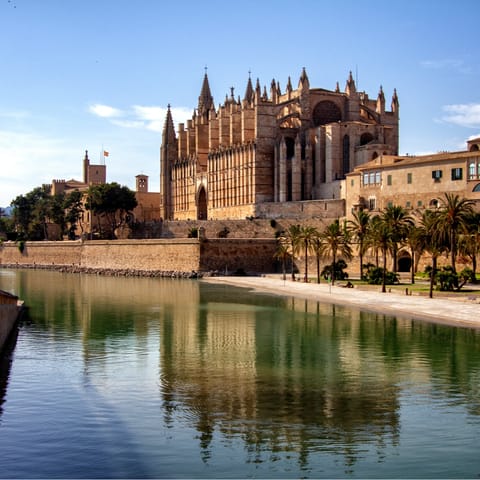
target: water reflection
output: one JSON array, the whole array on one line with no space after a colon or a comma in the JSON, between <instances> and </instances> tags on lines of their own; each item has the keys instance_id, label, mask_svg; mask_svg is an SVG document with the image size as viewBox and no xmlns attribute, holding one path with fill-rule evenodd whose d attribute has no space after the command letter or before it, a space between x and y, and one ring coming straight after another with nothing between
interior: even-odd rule
<instances>
[{"instance_id":1,"label":"water reflection","mask_svg":"<svg viewBox=\"0 0 480 480\"><path fill-rule=\"evenodd\" d=\"M272 463L294 457L300 470L307 473L318 472L314 466L325 456L335 457L342 463L345 474L351 474L360 460L373 453L376 464L385 461L390 450L400 446L402 433L402 402L405 395L428 395L438 402L463 405L470 416L480 414L480 340L478 331L397 319L391 316L367 313L319 302L252 294L246 290L207 284L193 280L131 279L19 271L16 276L15 293L28 301L36 329L31 335L47 335L55 342L80 342L85 386L95 393L95 376L109 372L114 361L127 377L129 365L143 355L151 355L152 345L157 354L155 393L159 399L161 421L169 429L192 428L197 432L194 446L207 466L211 463L216 449L237 445L247 464Z\"/></svg>"},{"instance_id":2,"label":"water reflection","mask_svg":"<svg viewBox=\"0 0 480 480\"><path fill-rule=\"evenodd\" d=\"M18 336L18 326L15 326L4 345L3 349L0 353L0 424L3 411L3 405L5 401L9 379L11 367L13 359L13 354L17 340Z\"/></svg>"}]
</instances>

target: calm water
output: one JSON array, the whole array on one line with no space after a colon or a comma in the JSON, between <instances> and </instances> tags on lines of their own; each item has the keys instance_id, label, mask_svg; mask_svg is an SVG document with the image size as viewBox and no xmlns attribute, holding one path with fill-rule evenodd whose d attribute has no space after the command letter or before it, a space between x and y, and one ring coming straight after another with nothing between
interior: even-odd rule
<instances>
[{"instance_id":1,"label":"calm water","mask_svg":"<svg viewBox=\"0 0 480 480\"><path fill-rule=\"evenodd\" d=\"M111 278L40 271L0 270L0 288L18 294L30 306L30 319L21 326L12 355L0 364L0 478L217 477L228 478L401 478L479 478L480 472L480 331L427 324L323 304L249 293L245 290L184 280Z\"/></svg>"}]
</instances>

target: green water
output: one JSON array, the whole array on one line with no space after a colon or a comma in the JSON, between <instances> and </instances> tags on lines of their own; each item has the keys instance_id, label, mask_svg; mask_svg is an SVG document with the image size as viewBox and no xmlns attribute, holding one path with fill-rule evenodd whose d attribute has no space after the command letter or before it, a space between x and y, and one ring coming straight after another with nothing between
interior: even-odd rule
<instances>
[{"instance_id":1,"label":"green water","mask_svg":"<svg viewBox=\"0 0 480 480\"><path fill-rule=\"evenodd\" d=\"M191 280L124 278L62 274L48 271L0 270L0 288L19 295L29 307L30 318L22 324L12 354L3 359L0 370L0 478L451 478L477 478L480 474L478 447L480 435L480 331L427 324L315 302L252 293L246 290Z\"/></svg>"}]
</instances>

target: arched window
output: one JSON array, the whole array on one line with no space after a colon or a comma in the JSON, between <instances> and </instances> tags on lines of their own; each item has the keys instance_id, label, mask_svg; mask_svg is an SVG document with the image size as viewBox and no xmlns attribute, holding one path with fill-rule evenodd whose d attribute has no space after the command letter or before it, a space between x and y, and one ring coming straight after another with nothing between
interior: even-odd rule
<instances>
[{"instance_id":1,"label":"arched window","mask_svg":"<svg viewBox=\"0 0 480 480\"><path fill-rule=\"evenodd\" d=\"M439 205L439 203L438 199L431 199L429 203L429 207L433 208L437 208Z\"/></svg>"},{"instance_id":2,"label":"arched window","mask_svg":"<svg viewBox=\"0 0 480 480\"><path fill-rule=\"evenodd\" d=\"M479 151L479 145L477 144L473 144L472 146L471 144L470 151Z\"/></svg>"},{"instance_id":3,"label":"arched window","mask_svg":"<svg viewBox=\"0 0 480 480\"><path fill-rule=\"evenodd\" d=\"M475 192L480 192L480 183L476 185L475 186L472 191Z\"/></svg>"},{"instance_id":4,"label":"arched window","mask_svg":"<svg viewBox=\"0 0 480 480\"><path fill-rule=\"evenodd\" d=\"M470 178L474 178L476 175L476 166L475 162L470 162L469 167L469 176Z\"/></svg>"},{"instance_id":5,"label":"arched window","mask_svg":"<svg viewBox=\"0 0 480 480\"><path fill-rule=\"evenodd\" d=\"M365 145L369 143L373 140L373 135L367 132L365 133L363 133L360 138L360 144L361 146Z\"/></svg>"},{"instance_id":6,"label":"arched window","mask_svg":"<svg viewBox=\"0 0 480 480\"><path fill-rule=\"evenodd\" d=\"M312 117L314 125L317 126L324 125L330 123L337 122L342 120L342 116L340 108L333 102L328 100L318 102L313 111Z\"/></svg>"},{"instance_id":7,"label":"arched window","mask_svg":"<svg viewBox=\"0 0 480 480\"><path fill-rule=\"evenodd\" d=\"M207 205L207 197L205 189L202 185L198 193L197 208L197 219L200 220L207 220L207 214L208 210Z\"/></svg>"}]
</instances>

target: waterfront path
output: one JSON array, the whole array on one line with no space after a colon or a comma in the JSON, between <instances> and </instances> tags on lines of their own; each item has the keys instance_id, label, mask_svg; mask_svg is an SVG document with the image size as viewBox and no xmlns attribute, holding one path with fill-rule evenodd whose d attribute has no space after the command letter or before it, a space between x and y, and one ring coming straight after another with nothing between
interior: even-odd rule
<instances>
[{"instance_id":1,"label":"waterfront path","mask_svg":"<svg viewBox=\"0 0 480 480\"><path fill-rule=\"evenodd\" d=\"M331 286L325 282L320 284L297 281L285 280L278 276L238 277L234 276L224 276L220 277L206 277L201 281L244 287L260 292L266 292L291 297L303 298L323 302L355 307L367 311L371 311L394 315L398 317L425 320L430 322L475 328L480 329L480 291L470 294L461 294L447 298L435 298L431 299L427 296L415 294L410 295L402 294L397 291L382 293L380 287L362 288L348 288L338 285Z\"/></svg>"}]
</instances>

